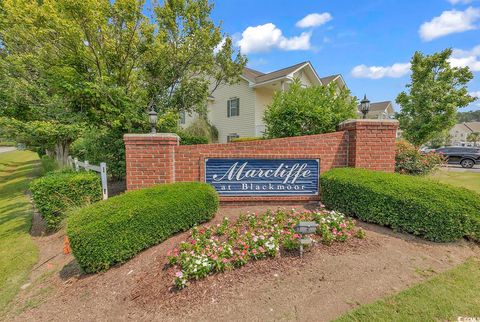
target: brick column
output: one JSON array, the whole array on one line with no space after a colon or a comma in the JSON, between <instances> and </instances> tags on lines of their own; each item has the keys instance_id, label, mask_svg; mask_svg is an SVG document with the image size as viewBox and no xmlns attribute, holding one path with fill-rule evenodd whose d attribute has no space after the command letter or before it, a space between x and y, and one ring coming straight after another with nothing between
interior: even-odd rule
<instances>
[{"instance_id":1,"label":"brick column","mask_svg":"<svg viewBox=\"0 0 480 322\"><path fill-rule=\"evenodd\" d=\"M339 129L348 132L348 166L358 168L365 168L375 170L380 170L388 172L393 172L395 167L395 148L396 132L398 128L398 120L361 119L349 120L343 122L339 125Z\"/></svg>"},{"instance_id":2,"label":"brick column","mask_svg":"<svg viewBox=\"0 0 480 322\"><path fill-rule=\"evenodd\" d=\"M168 133L160 133L156 134L124 134L126 167L126 182L127 190L133 190L148 187L156 184L169 183L175 182L175 147L179 145L179 138L176 134Z\"/></svg>"}]
</instances>

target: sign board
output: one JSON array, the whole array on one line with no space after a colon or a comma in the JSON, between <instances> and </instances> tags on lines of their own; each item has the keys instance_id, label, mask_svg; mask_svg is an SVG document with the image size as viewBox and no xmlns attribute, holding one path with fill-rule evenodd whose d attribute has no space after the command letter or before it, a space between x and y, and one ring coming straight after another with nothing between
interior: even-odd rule
<instances>
[{"instance_id":1,"label":"sign board","mask_svg":"<svg viewBox=\"0 0 480 322\"><path fill-rule=\"evenodd\" d=\"M205 160L205 182L211 184L221 196L288 196L311 195L318 195L319 168L319 159L270 159L236 158L231 159L221 158L210 158Z\"/></svg>"}]
</instances>

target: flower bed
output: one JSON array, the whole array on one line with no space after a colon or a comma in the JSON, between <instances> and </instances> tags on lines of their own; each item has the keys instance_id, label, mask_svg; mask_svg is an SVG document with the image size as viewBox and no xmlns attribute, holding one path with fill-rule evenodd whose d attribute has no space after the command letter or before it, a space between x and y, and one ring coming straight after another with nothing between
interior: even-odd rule
<instances>
[{"instance_id":1,"label":"flower bed","mask_svg":"<svg viewBox=\"0 0 480 322\"><path fill-rule=\"evenodd\" d=\"M275 212L269 211L259 215L255 214L242 215L235 223L230 223L227 217L221 223L212 227L205 226L193 228L190 238L168 253L168 263L178 268L174 282L177 288L181 289L187 286L190 280L196 280L204 278L210 274L238 268L252 261L266 258L279 256L281 250L286 251L296 251L300 246L300 235L294 232L294 227L301 221L314 221L318 223L316 233L310 236L314 242L321 242L328 245L336 241L342 242L353 236L364 238L364 231L356 228L352 220L337 212L324 210L296 212L292 209L292 211L279 210Z\"/></svg>"}]
</instances>

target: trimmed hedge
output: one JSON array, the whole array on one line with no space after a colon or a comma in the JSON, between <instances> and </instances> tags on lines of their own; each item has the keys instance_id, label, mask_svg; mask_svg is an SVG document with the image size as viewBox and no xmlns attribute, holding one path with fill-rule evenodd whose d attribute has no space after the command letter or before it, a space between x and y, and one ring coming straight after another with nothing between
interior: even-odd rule
<instances>
[{"instance_id":1,"label":"trimmed hedge","mask_svg":"<svg viewBox=\"0 0 480 322\"><path fill-rule=\"evenodd\" d=\"M183 145L191 145L204 144L208 144L209 142L208 138L203 136L201 136L191 135L183 132L179 132L178 134L180 138L180 144Z\"/></svg>"},{"instance_id":2,"label":"trimmed hedge","mask_svg":"<svg viewBox=\"0 0 480 322\"><path fill-rule=\"evenodd\" d=\"M102 193L101 182L99 176L91 172L78 172L63 170L49 173L45 176L35 180L30 184L30 188L34 202L42 217L45 220L48 231L56 231L60 226L68 211L76 207L81 207L85 205L102 199Z\"/></svg>"},{"instance_id":3,"label":"trimmed hedge","mask_svg":"<svg viewBox=\"0 0 480 322\"><path fill-rule=\"evenodd\" d=\"M141 251L165 240L174 234L188 229L211 219L217 211L218 205L218 195L211 185L195 182L162 185L126 193L81 209L76 213L69 217L67 225L67 234L69 238L73 254L84 271L90 273L105 270L117 263L121 263L131 258Z\"/></svg>"},{"instance_id":4,"label":"trimmed hedge","mask_svg":"<svg viewBox=\"0 0 480 322\"><path fill-rule=\"evenodd\" d=\"M325 206L359 218L365 221L391 227L395 229L417 235L428 240L441 242L456 241L464 236L480 242L480 195L472 191L443 184L425 178L360 169L346 168L329 170L321 176L322 200Z\"/></svg>"}]
</instances>

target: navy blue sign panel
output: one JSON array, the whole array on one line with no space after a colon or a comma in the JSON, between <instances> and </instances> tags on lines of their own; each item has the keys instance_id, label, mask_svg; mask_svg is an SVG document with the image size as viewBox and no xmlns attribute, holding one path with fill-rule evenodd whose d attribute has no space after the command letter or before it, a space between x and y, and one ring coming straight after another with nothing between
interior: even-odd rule
<instances>
[{"instance_id":1,"label":"navy blue sign panel","mask_svg":"<svg viewBox=\"0 0 480 322\"><path fill-rule=\"evenodd\" d=\"M205 160L205 182L213 185L217 192L223 196L286 196L309 195L318 195L319 165L319 159L239 159L211 158Z\"/></svg>"}]
</instances>

